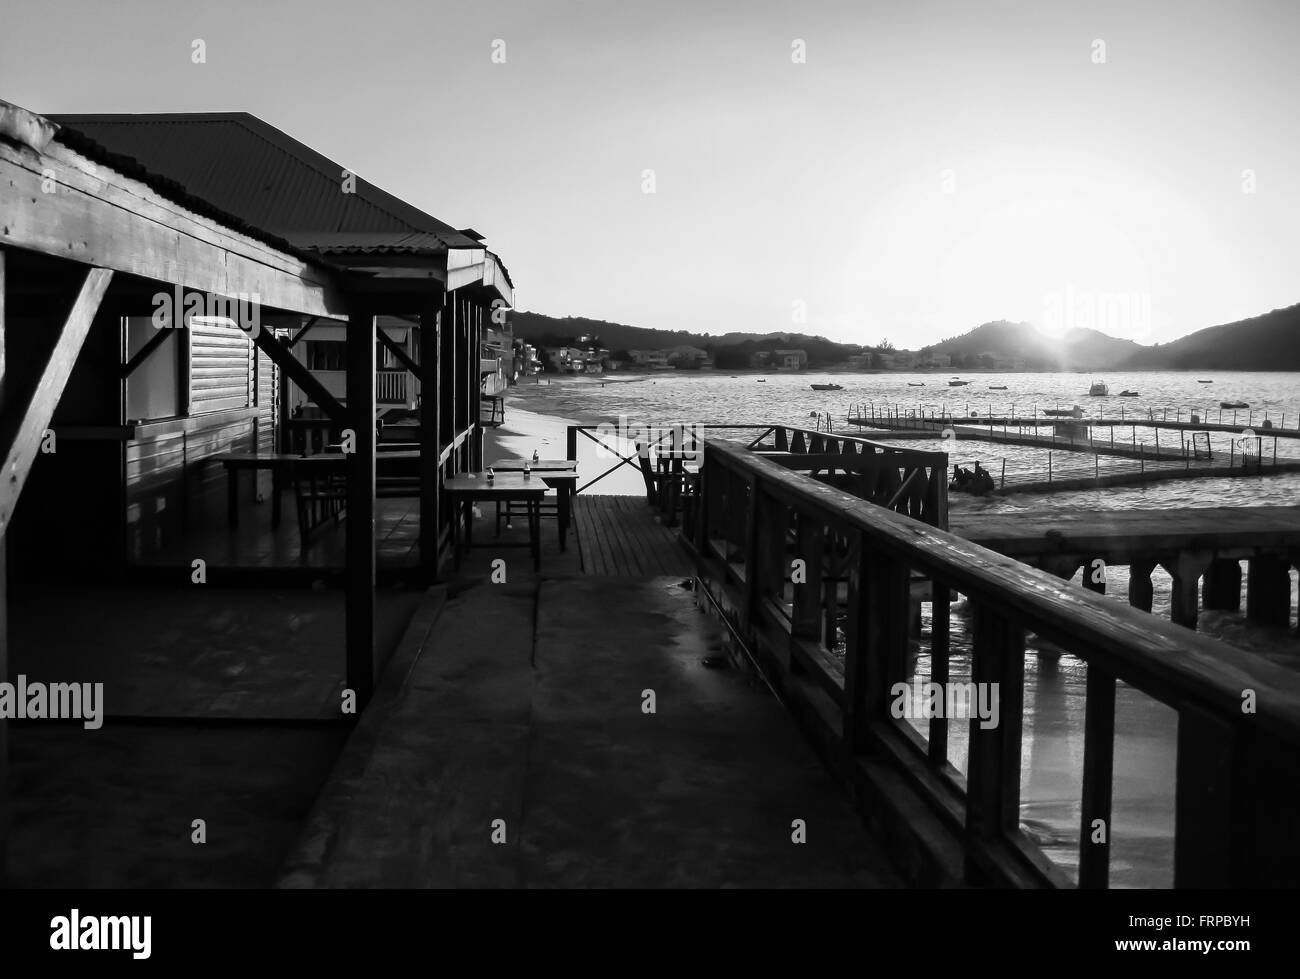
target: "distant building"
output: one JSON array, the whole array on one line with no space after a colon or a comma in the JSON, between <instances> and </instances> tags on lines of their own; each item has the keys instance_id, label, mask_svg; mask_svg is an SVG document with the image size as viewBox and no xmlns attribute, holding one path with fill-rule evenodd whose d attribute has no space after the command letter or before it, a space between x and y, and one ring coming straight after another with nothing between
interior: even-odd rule
<instances>
[{"instance_id":1,"label":"distant building","mask_svg":"<svg viewBox=\"0 0 1300 979\"><path fill-rule=\"evenodd\" d=\"M669 360L669 352L665 350L629 350L633 363L638 366L665 369L672 366Z\"/></svg>"},{"instance_id":2,"label":"distant building","mask_svg":"<svg viewBox=\"0 0 1300 979\"><path fill-rule=\"evenodd\" d=\"M803 369L807 367L808 361L806 352L802 349L788 349L773 351L773 362L778 369L789 370Z\"/></svg>"},{"instance_id":3,"label":"distant building","mask_svg":"<svg viewBox=\"0 0 1300 979\"><path fill-rule=\"evenodd\" d=\"M710 368L714 365L709 353L702 349L688 345L679 345L666 351L668 363L680 369L695 369Z\"/></svg>"}]
</instances>

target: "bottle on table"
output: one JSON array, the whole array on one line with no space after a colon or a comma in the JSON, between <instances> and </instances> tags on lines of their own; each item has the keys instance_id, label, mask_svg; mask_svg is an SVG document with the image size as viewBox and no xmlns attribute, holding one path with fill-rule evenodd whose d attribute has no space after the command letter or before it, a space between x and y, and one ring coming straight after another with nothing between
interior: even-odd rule
<instances>
[{"instance_id":1,"label":"bottle on table","mask_svg":"<svg viewBox=\"0 0 1300 979\"><path fill-rule=\"evenodd\" d=\"M493 468L489 467L486 474L488 484L492 484L494 480L494 473Z\"/></svg>"}]
</instances>

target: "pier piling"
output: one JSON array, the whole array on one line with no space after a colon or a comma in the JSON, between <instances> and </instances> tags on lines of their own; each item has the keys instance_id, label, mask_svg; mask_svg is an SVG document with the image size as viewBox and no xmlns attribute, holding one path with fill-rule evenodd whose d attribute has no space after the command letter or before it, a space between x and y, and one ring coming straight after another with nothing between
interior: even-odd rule
<instances>
[{"instance_id":1,"label":"pier piling","mask_svg":"<svg viewBox=\"0 0 1300 979\"><path fill-rule=\"evenodd\" d=\"M1247 617L1257 622L1285 627L1289 624L1290 604L1290 579L1288 562L1279 557L1261 556L1249 559L1247 585Z\"/></svg>"},{"instance_id":2,"label":"pier piling","mask_svg":"<svg viewBox=\"0 0 1300 979\"><path fill-rule=\"evenodd\" d=\"M1153 587L1150 576L1156 565L1155 562L1142 561L1131 563L1130 568L1130 576L1128 590L1128 597L1130 606L1149 613L1152 609L1153 601Z\"/></svg>"},{"instance_id":3,"label":"pier piling","mask_svg":"<svg viewBox=\"0 0 1300 979\"><path fill-rule=\"evenodd\" d=\"M1208 609L1240 611L1240 600L1242 573L1239 561L1228 559L1214 559L1205 573L1202 594L1204 608Z\"/></svg>"}]
</instances>

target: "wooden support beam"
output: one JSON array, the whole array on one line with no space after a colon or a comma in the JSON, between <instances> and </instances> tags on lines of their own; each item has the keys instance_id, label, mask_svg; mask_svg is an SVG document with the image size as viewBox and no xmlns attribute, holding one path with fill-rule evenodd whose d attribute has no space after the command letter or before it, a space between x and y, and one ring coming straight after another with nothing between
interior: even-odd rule
<instances>
[{"instance_id":1,"label":"wooden support beam","mask_svg":"<svg viewBox=\"0 0 1300 979\"><path fill-rule=\"evenodd\" d=\"M354 432L354 451L348 454L346 468L346 681L349 688L355 691L359 708L368 703L374 688L375 588L376 580L375 519L376 479L375 373L376 367L375 343L376 317L366 309L349 316L346 346L346 383L349 423Z\"/></svg>"},{"instance_id":2,"label":"wooden support beam","mask_svg":"<svg viewBox=\"0 0 1300 979\"><path fill-rule=\"evenodd\" d=\"M1179 714L1177 740L1175 812L1174 888L1228 888L1233 886L1234 811L1234 773L1236 765L1236 733L1225 720L1186 706Z\"/></svg>"},{"instance_id":3,"label":"wooden support beam","mask_svg":"<svg viewBox=\"0 0 1300 979\"><path fill-rule=\"evenodd\" d=\"M221 296L257 296L262 308L325 316L338 315L346 307L335 270L311 264L182 207L142 183L93 162L56 140L37 153L0 141L0 186L5 187L4 246L18 248Z\"/></svg>"},{"instance_id":4,"label":"wooden support beam","mask_svg":"<svg viewBox=\"0 0 1300 979\"><path fill-rule=\"evenodd\" d=\"M942 579L932 578L931 583L931 634L930 641L931 663L931 680L936 684L945 685L949 682L950 664L950 589ZM936 715L930 719L928 731L928 757L934 765L941 765L948 761L948 717Z\"/></svg>"},{"instance_id":5,"label":"wooden support beam","mask_svg":"<svg viewBox=\"0 0 1300 979\"><path fill-rule=\"evenodd\" d=\"M419 524L421 565L426 575L432 578L438 574L440 563L439 545L443 521L441 493L440 450L441 416L440 387L441 363L440 359L442 299L441 295L428 298L420 313L420 356L423 375L420 381L420 503Z\"/></svg>"},{"instance_id":6,"label":"wooden support beam","mask_svg":"<svg viewBox=\"0 0 1300 979\"><path fill-rule=\"evenodd\" d=\"M1204 576L1202 593L1204 609L1239 611L1241 606L1241 595L1242 573L1240 560L1221 558L1212 561Z\"/></svg>"},{"instance_id":7,"label":"wooden support beam","mask_svg":"<svg viewBox=\"0 0 1300 979\"><path fill-rule=\"evenodd\" d=\"M448 293L444 296L440 324L440 388L439 395L442 424L441 439L443 446L451 445L457 432L458 413L456 396L458 369L456 335L459 328L459 319L456 314L457 299L454 294ZM452 472L459 471L453 462Z\"/></svg>"},{"instance_id":8,"label":"wooden support beam","mask_svg":"<svg viewBox=\"0 0 1300 979\"><path fill-rule=\"evenodd\" d=\"M319 321L320 317L312 317L306 321L302 327L296 332L288 342L287 347L291 350Z\"/></svg>"},{"instance_id":9,"label":"wooden support beam","mask_svg":"<svg viewBox=\"0 0 1300 979\"><path fill-rule=\"evenodd\" d=\"M419 381L423 382L423 372L420 367L399 344L386 334L383 330L379 329L376 334L379 341L403 366L409 372Z\"/></svg>"},{"instance_id":10,"label":"wooden support beam","mask_svg":"<svg viewBox=\"0 0 1300 979\"><path fill-rule=\"evenodd\" d=\"M1115 718L1115 678L1095 663L1088 663L1087 669L1085 712L1083 777L1081 812L1079 874L1078 885L1080 889L1105 889L1109 881L1109 859L1112 830L1113 765Z\"/></svg>"},{"instance_id":11,"label":"wooden support beam","mask_svg":"<svg viewBox=\"0 0 1300 979\"><path fill-rule=\"evenodd\" d=\"M970 722L966 833L971 839L967 854L978 852L988 844L1000 842L1019 828L1019 812L1024 680L1024 629L984 606L975 606L972 676L978 698L980 689L986 690L991 703L992 691L997 690L997 725L988 728L972 706Z\"/></svg>"},{"instance_id":12,"label":"wooden support beam","mask_svg":"<svg viewBox=\"0 0 1300 979\"><path fill-rule=\"evenodd\" d=\"M1135 561L1130 564L1130 575L1128 589L1128 598L1130 606L1149 613L1152 609L1153 603L1153 586L1151 580L1151 575L1156 565L1154 561Z\"/></svg>"},{"instance_id":13,"label":"wooden support beam","mask_svg":"<svg viewBox=\"0 0 1300 979\"><path fill-rule=\"evenodd\" d=\"M8 720L0 717L0 888L8 883L7 859L11 822L11 808L8 771ZM0 528L0 682L8 682L8 641L7 550L4 528ZM0 418L6 408L8 383L5 354L6 344L5 300L6 294L6 256L4 250L0 248Z\"/></svg>"},{"instance_id":14,"label":"wooden support beam","mask_svg":"<svg viewBox=\"0 0 1300 979\"><path fill-rule=\"evenodd\" d=\"M1254 621L1285 628L1289 624L1290 602L1290 585L1289 566L1287 560L1273 556L1260 556L1249 559L1247 583L1247 617Z\"/></svg>"},{"instance_id":15,"label":"wooden support beam","mask_svg":"<svg viewBox=\"0 0 1300 979\"><path fill-rule=\"evenodd\" d=\"M55 342L48 361L30 392L10 391L4 415L0 420L0 450L3 454L0 483L0 532L6 529L52 417L113 273L100 267L89 271Z\"/></svg>"},{"instance_id":16,"label":"wooden support beam","mask_svg":"<svg viewBox=\"0 0 1300 979\"><path fill-rule=\"evenodd\" d=\"M293 356L284 343L267 330L258 330L253 335L254 343L318 406L323 409L331 419L340 424L347 424L349 420L345 409L333 395L328 392L317 378ZM374 362L373 350L370 361ZM351 343L350 333L347 341Z\"/></svg>"},{"instance_id":17,"label":"wooden support beam","mask_svg":"<svg viewBox=\"0 0 1300 979\"><path fill-rule=\"evenodd\" d=\"M1171 620L1175 623L1192 629L1196 628L1199 615L1199 585L1201 576L1208 566L1210 560L1203 556L1190 553L1181 553L1176 559L1163 565L1172 578L1171 602Z\"/></svg>"}]
</instances>

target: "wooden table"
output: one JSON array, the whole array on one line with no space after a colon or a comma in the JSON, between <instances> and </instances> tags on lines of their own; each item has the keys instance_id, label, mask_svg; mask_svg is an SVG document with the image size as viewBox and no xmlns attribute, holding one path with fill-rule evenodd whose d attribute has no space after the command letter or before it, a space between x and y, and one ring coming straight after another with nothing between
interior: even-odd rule
<instances>
[{"instance_id":1,"label":"wooden table","mask_svg":"<svg viewBox=\"0 0 1300 979\"><path fill-rule=\"evenodd\" d=\"M455 568L459 569L462 550L461 533L461 520L456 517L456 506L462 507L465 527L463 549L468 550L472 545L473 501L499 502L522 501L527 505L529 525L529 541L527 545L498 545L503 546L528 546L532 552L534 571L540 571L540 504L547 490L545 483L534 479L525 480L521 474L501 473L490 484L485 473L472 473L444 479L443 490L447 495L452 512L453 553Z\"/></svg>"},{"instance_id":2,"label":"wooden table","mask_svg":"<svg viewBox=\"0 0 1300 979\"><path fill-rule=\"evenodd\" d=\"M576 461L565 459L540 459L536 462L522 457L512 457L495 460L491 467L495 472L521 473L526 463L546 486L557 490L556 512L561 552L567 550L567 531L571 525L572 499L575 493L577 480Z\"/></svg>"},{"instance_id":3,"label":"wooden table","mask_svg":"<svg viewBox=\"0 0 1300 979\"><path fill-rule=\"evenodd\" d=\"M292 476L293 466L303 458L295 454L228 452L215 454L207 458L223 465L227 473L227 502L229 523L233 527L238 525L238 475L240 471L247 470L257 471L264 470L270 471L272 476L272 527L278 527L281 516L281 492L286 476Z\"/></svg>"}]
</instances>

